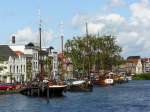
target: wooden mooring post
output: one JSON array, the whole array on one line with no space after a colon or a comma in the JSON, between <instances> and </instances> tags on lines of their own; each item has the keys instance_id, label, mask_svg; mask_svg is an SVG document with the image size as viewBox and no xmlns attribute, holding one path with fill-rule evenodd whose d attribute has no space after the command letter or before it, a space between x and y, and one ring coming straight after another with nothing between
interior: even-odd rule
<instances>
[{"instance_id":1,"label":"wooden mooring post","mask_svg":"<svg viewBox=\"0 0 150 112\"><path fill-rule=\"evenodd\" d=\"M47 103L49 103L49 86L47 82Z\"/></svg>"}]
</instances>

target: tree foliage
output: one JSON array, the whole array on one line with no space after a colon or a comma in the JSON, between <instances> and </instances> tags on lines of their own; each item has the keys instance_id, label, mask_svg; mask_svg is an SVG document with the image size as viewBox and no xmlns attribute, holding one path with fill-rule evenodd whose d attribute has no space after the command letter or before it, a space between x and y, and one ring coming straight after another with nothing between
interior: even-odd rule
<instances>
[{"instance_id":1,"label":"tree foliage","mask_svg":"<svg viewBox=\"0 0 150 112\"><path fill-rule=\"evenodd\" d=\"M32 81L32 63L29 59L29 61L27 61L27 79L28 81Z\"/></svg>"},{"instance_id":2,"label":"tree foliage","mask_svg":"<svg viewBox=\"0 0 150 112\"><path fill-rule=\"evenodd\" d=\"M75 73L88 74L89 70L92 70L94 66L95 70L111 70L112 68L112 66L117 66L120 64L121 64L123 58L122 58L120 54L122 50L120 46L117 45L115 37L110 35L106 36L107 35L103 36L87 35L89 36L81 37L75 37L72 39L67 41L65 45L65 55L70 58L73 65L74 74Z\"/></svg>"},{"instance_id":3,"label":"tree foliage","mask_svg":"<svg viewBox=\"0 0 150 112\"><path fill-rule=\"evenodd\" d=\"M52 57L48 57L44 62L45 68L45 76L51 79L52 75L51 73L52 71L52 59L53 61Z\"/></svg>"}]
</instances>

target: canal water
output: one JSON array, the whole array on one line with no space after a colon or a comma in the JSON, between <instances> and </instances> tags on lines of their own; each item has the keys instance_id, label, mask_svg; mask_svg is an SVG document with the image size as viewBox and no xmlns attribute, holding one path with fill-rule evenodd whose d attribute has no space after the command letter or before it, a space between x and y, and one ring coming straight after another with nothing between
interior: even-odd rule
<instances>
[{"instance_id":1,"label":"canal water","mask_svg":"<svg viewBox=\"0 0 150 112\"><path fill-rule=\"evenodd\" d=\"M150 81L131 81L131 82L119 85L106 87L94 87L94 88L93 92L89 93L73 93L67 92L64 97L58 98L53 98L49 100L49 103L47 103L46 99L42 98L36 98L24 96L19 94L15 95L4 95L0 96L0 112L150 112Z\"/></svg>"}]
</instances>

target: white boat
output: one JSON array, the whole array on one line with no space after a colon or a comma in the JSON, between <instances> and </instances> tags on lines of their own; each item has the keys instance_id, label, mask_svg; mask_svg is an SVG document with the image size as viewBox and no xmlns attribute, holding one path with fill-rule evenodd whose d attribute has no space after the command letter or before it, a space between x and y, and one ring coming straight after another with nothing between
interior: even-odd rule
<instances>
[{"instance_id":1,"label":"white boat","mask_svg":"<svg viewBox=\"0 0 150 112\"><path fill-rule=\"evenodd\" d=\"M93 83L92 85L91 81L87 80L75 80L69 83L68 84L68 91L71 91L74 92L72 91L76 92L74 91L79 92L85 92L92 91L93 87Z\"/></svg>"},{"instance_id":2,"label":"white boat","mask_svg":"<svg viewBox=\"0 0 150 112\"><path fill-rule=\"evenodd\" d=\"M128 76L126 77L128 81L132 80L132 76Z\"/></svg>"},{"instance_id":3,"label":"white boat","mask_svg":"<svg viewBox=\"0 0 150 112\"><path fill-rule=\"evenodd\" d=\"M85 83L85 80L76 80L78 81L74 81L73 80L72 85L79 85Z\"/></svg>"},{"instance_id":4,"label":"white boat","mask_svg":"<svg viewBox=\"0 0 150 112\"><path fill-rule=\"evenodd\" d=\"M106 85L110 85L114 83L113 79L105 79L104 81Z\"/></svg>"}]
</instances>

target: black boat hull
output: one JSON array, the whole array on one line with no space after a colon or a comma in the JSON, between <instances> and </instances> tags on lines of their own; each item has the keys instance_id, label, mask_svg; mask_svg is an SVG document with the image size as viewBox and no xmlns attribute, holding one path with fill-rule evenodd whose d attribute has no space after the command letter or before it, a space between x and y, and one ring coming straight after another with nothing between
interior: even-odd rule
<instances>
[{"instance_id":1,"label":"black boat hull","mask_svg":"<svg viewBox=\"0 0 150 112\"><path fill-rule=\"evenodd\" d=\"M60 87L52 87L38 88L27 88L23 89L20 93L24 95L31 96L33 96L38 97L36 96L43 97L58 97L63 96L63 94L66 90L66 86L62 86Z\"/></svg>"}]
</instances>

